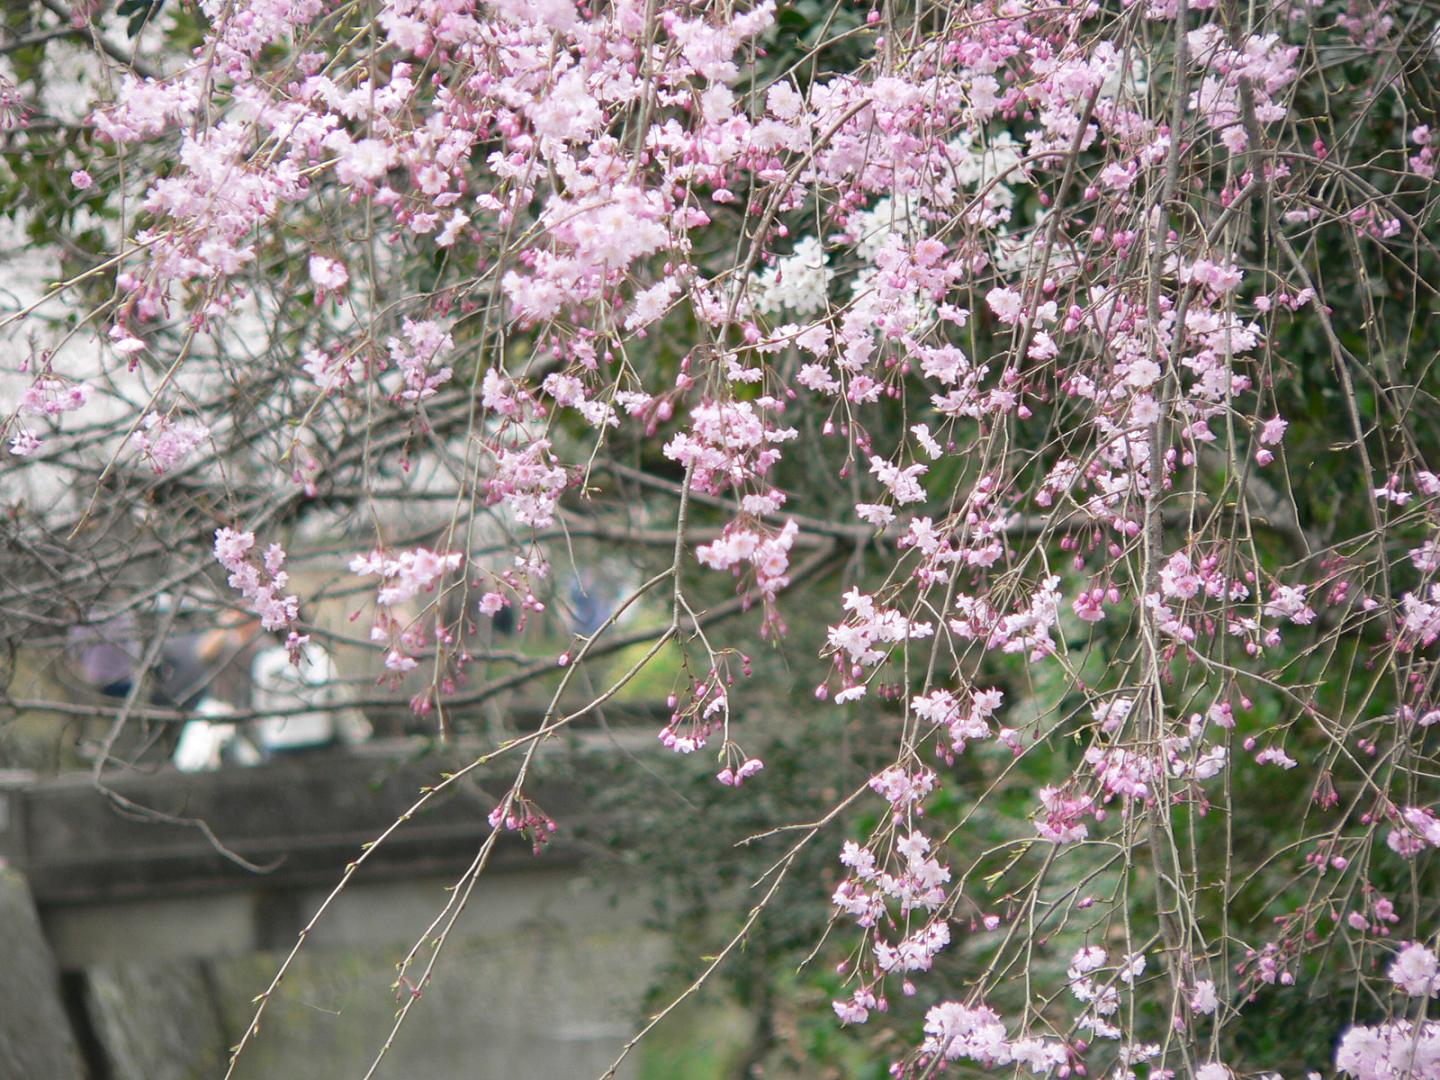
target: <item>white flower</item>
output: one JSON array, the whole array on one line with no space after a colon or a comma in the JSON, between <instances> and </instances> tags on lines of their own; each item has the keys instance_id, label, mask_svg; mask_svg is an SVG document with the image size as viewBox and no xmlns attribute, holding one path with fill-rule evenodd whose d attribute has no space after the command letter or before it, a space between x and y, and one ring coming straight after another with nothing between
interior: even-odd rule
<instances>
[{"instance_id":1,"label":"white flower","mask_svg":"<svg viewBox=\"0 0 1440 1080\"><path fill-rule=\"evenodd\" d=\"M1218 1006L1218 999L1213 981L1209 980L1200 980L1196 984L1191 994L1189 1004L1194 1013L1206 1015L1214 1014Z\"/></svg>"},{"instance_id":2,"label":"white flower","mask_svg":"<svg viewBox=\"0 0 1440 1080\"><path fill-rule=\"evenodd\" d=\"M1388 971L1388 976L1398 987L1411 996L1435 996L1440 993L1440 966L1435 953L1418 943L1411 943L1399 953Z\"/></svg>"},{"instance_id":3,"label":"white flower","mask_svg":"<svg viewBox=\"0 0 1440 1080\"><path fill-rule=\"evenodd\" d=\"M764 314L772 314L787 309L799 315L810 315L822 310L826 304L828 286L835 273L829 267L820 241L811 235L798 241L791 256L781 258L759 275L752 275L750 281L751 292L759 294L751 300L755 309Z\"/></svg>"},{"instance_id":4,"label":"white flower","mask_svg":"<svg viewBox=\"0 0 1440 1080\"><path fill-rule=\"evenodd\" d=\"M348 272L344 264L337 260L318 255L311 255L308 264L309 276L318 289L333 290L341 288L348 282Z\"/></svg>"}]
</instances>

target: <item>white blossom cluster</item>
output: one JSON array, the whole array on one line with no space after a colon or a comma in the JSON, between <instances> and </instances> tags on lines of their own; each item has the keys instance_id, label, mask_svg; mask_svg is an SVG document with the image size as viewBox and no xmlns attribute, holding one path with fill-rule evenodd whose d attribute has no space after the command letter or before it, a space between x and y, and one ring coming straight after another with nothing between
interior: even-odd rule
<instances>
[{"instance_id":1,"label":"white blossom cluster","mask_svg":"<svg viewBox=\"0 0 1440 1080\"><path fill-rule=\"evenodd\" d=\"M798 241L791 255L779 259L760 274L750 276L750 292L754 309L763 314L778 314L783 308L800 316L815 314L825 308L828 286L834 275L818 238L807 236Z\"/></svg>"},{"instance_id":2,"label":"white blossom cluster","mask_svg":"<svg viewBox=\"0 0 1440 1080\"><path fill-rule=\"evenodd\" d=\"M914 197L902 195L898 197L883 196L872 208L857 213L850 221L849 228L856 240L856 253L867 263L873 263L893 235L907 242L919 238L922 228L918 215L918 206Z\"/></svg>"},{"instance_id":3,"label":"white blossom cluster","mask_svg":"<svg viewBox=\"0 0 1440 1080\"><path fill-rule=\"evenodd\" d=\"M993 182L993 187L986 191L985 205L1010 209L1014 205L1015 195L1012 185L1027 179L1020 163L1024 156L1024 147L1006 131L1000 131L979 142L973 133L949 143L947 148L956 181L965 188L980 192Z\"/></svg>"}]
</instances>

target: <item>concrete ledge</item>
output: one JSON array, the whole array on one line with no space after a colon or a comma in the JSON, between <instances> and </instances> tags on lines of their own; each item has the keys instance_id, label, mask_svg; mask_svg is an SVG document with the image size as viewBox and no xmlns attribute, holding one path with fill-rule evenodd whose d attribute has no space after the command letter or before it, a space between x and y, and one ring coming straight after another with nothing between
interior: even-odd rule
<instances>
[{"instance_id":1,"label":"concrete ledge","mask_svg":"<svg viewBox=\"0 0 1440 1080\"><path fill-rule=\"evenodd\" d=\"M412 806L423 789L474 758L459 754L414 756L412 743L394 747L368 746L362 754L330 749L260 766L190 774L170 770L106 781L125 800L184 822L204 822L227 850L267 870L260 875L223 856L200 828L127 812L94 788L87 776L68 777L0 790L9 824L0 853L24 872L40 907L202 893L239 887L286 889L332 884L364 848ZM468 862L490 831L486 817L508 785L514 767L507 762L500 768L470 776L441 794L396 833L368 860L363 877L371 881L444 872ZM540 779L527 792L548 812L561 819L585 814L575 785ZM507 835L495 853L496 867L531 861L527 844ZM567 859L563 842L545 860Z\"/></svg>"}]
</instances>

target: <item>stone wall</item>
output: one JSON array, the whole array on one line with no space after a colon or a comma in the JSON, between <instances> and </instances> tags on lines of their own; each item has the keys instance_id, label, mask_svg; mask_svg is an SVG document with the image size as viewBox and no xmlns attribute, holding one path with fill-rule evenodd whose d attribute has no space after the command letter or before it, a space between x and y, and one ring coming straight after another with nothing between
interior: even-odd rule
<instances>
[{"instance_id":1,"label":"stone wall","mask_svg":"<svg viewBox=\"0 0 1440 1080\"><path fill-rule=\"evenodd\" d=\"M0 986L0 1077L28 1080L192 1080L223 1076L229 1047L238 1042L254 1014L254 1000L279 970L284 951L254 948L253 936L237 937L233 895L51 912L42 924L19 873L0 870L0 944L7 957L7 978ZM646 991L655 983L669 952L665 939L638 927L634 910L568 887L565 874L511 874L478 891L448 940L433 977L423 988L376 1076L484 1079L572 1080L602 1075L643 1016ZM284 1076L320 1080L357 1080L386 1043L405 992L394 991L395 965L445 900L439 880L369 890L360 886L336 906L336 919L301 952L267 1010L260 1035L246 1052L237 1076L247 1080ZM638 1056L617 1075L637 1076ZM59 963L46 935L47 926L59 945ZM297 910L317 898L294 897ZM62 963L70 1001L61 993Z\"/></svg>"},{"instance_id":2,"label":"stone wall","mask_svg":"<svg viewBox=\"0 0 1440 1080\"><path fill-rule=\"evenodd\" d=\"M261 994L361 843L407 807L438 766L398 763L372 748L371 755L194 776L161 775L120 780L124 797L171 816L162 823L122 814L83 778L0 777L0 866L0 942L9 976L0 986L0 1080L219 1080ZM540 857L502 844L449 933L444 952L375 1076L440 1080L582 1080L601 1076L639 1025L672 953L668 939L644 927L649 900L638 882L621 898L598 894L564 844ZM478 782L441 801L358 873L310 934L237 1070L240 1080L360 1080L387 1040L407 988L395 989L397 963L440 913L488 830L485 792ZM646 1064L644 1045L618 1074L631 1080L728 1078L746 1044L747 1020L712 1005L676 1019L681 1059L693 1031L707 1048L676 1071L677 1042L670 1040L663 1065ZM214 822L220 838L270 872L240 869L185 820ZM573 787L540 785L547 806L564 807L581 797ZM425 967L427 944L412 979Z\"/></svg>"},{"instance_id":3,"label":"stone wall","mask_svg":"<svg viewBox=\"0 0 1440 1080\"><path fill-rule=\"evenodd\" d=\"M5 978L0 980L0 1077L78 1080L85 1075L78 1045L65 1011L57 969L23 876L12 870L0 867L0 956L4 956Z\"/></svg>"},{"instance_id":4,"label":"stone wall","mask_svg":"<svg viewBox=\"0 0 1440 1080\"><path fill-rule=\"evenodd\" d=\"M669 951L662 936L641 929L638 909L589 893L578 873L561 869L503 873L477 886L377 1077L562 1080L602 1075L642 1017L646 991L656 980ZM44 926L78 994L95 1080L185 1080L223 1075L228 1048L238 1042L254 1014L254 1000L276 974L288 949L264 947L264 941L291 941L324 894L304 891L285 896L263 893L57 907L45 913ZM396 964L446 903L446 879L428 878L408 883L389 882L347 890L307 942L266 1011L260 1036L247 1050L237 1075L245 1080L301 1075L308 1080L358 1080L384 1045L407 991L395 991ZM57 1076L51 1072L9 1073L0 1068L0 1076ZM618 1075L635 1077L633 1061Z\"/></svg>"},{"instance_id":5,"label":"stone wall","mask_svg":"<svg viewBox=\"0 0 1440 1080\"><path fill-rule=\"evenodd\" d=\"M664 953L660 941L630 934L557 932L533 929L499 940L467 938L454 941L377 1072L382 1077L563 1080L601 1076L633 1031L645 989ZM113 1080L185 1080L223 1075L227 1047L238 1041L254 1013L253 997L271 980L283 958L281 953L259 952L226 958L98 965L84 971L85 1002L105 1074ZM400 998L390 990L400 949L378 948L347 950L318 949L301 953L267 1010L260 1036L246 1051L237 1074L243 1080L298 1076L313 1080L359 1080L387 1041ZM633 1078L634 1061L618 1075Z\"/></svg>"}]
</instances>

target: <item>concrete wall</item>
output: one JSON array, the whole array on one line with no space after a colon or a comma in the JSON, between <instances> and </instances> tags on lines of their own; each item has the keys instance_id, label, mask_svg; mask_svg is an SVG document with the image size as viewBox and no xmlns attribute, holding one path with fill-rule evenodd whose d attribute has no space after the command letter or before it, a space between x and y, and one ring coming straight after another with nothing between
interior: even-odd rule
<instances>
[{"instance_id":1,"label":"concrete wall","mask_svg":"<svg viewBox=\"0 0 1440 1080\"><path fill-rule=\"evenodd\" d=\"M0 866L0 956L4 957L5 978L0 981L0 1077L77 1080L84 1075L79 1047L63 1006L58 972L22 875Z\"/></svg>"},{"instance_id":2,"label":"concrete wall","mask_svg":"<svg viewBox=\"0 0 1440 1080\"><path fill-rule=\"evenodd\" d=\"M405 810L444 765L375 747L353 754L191 776L167 774L118 778L114 786L130 804L154 808L163 818L121 812L84 777L49 780L0 776L0 857L25 873L0 874L0 943L10 978L0 981L0 1080L219 1080L263 993L309 919L362 847ZM538 858L512 837L501 843L454 925L435 970L374 1077L438 1080L581 1080L602 1075L644 1018L649 991L661 980L672 952L668 939L643 928L649 901L640 882L619 902L594 890L563 838ZM396 965L438 916L488 833L489 783L479 775L415 817L366 863L310 935L241 1061L239 1080L361 1080L386 1042L407 989L396 990ZM631 1080L714 1080L734 1076L748 1041L749 1017L710 1001L675 1019L656 1059L643 1046L618 1074ZM587 812L577 786L540 779L533 795L563 820ZM210 822L222 843L269 871L257 874L224 857L194 821ZM411 980L417 980L429 955L427 944Z\"/></svg>"},{"instance_id":3,"label":"concrete wall","mask_svg":"<svg viewBox=\"0 0 1440 1080\"><path fill-rule=\"evenodd\" d=\"M564 1080L601 1076L633 1030L643 992L663 952L660 942L627 934L524 931L501 941L463 938L449 942L443 962L415 1005L376 1075L386 1077ZM283 957L278 953L260 952L210 960L101 964L84 971L85 1002L107 1075L115 1080L185 1080L222 1075L227 1047L237 1041L254 1013L253 997L272 979ZM304 1077L313 1080L358 1080L387 1041L401 997L390 991L398 949L308 950L300 956L267 1010L259 1038L247 1049L237 1073L240 1078ZM618 1075L633 1078L634 1060Z\"/></svg>"},{"instance_id":4,"label":"concrete wall","mask_svg":"<svg viewBox=\"0 0 1440 1080\"><path fill-rule=\"evenodd\" d=\"M564 1080L602 1075L642 1016L645 995L668 955L664 939L640 928L637 904L615 906L587 889L574 871L508 872L480 882L376 1076L383 1077ZM324 896L316 890L278 896L265 893L58 907L45 913L44 927L62 967L76 974L93 1049L108 1080L184 1080L222 1075L228 1047L239 1041L254 1012L253 1000L275 976L289 943ZM354 1080L364 1074L387 1040L405 991L395 991L396 964L444 906L448 880L433 878L408 883L390 882L348 889L310 939L267 1009L260 1036L246 1051L238 1077L304 1076L308 1080ZM635 1076L633 1061L618 1075ZM414 973L423 972L427 947Z\"/></svg>"}]
</instances>

